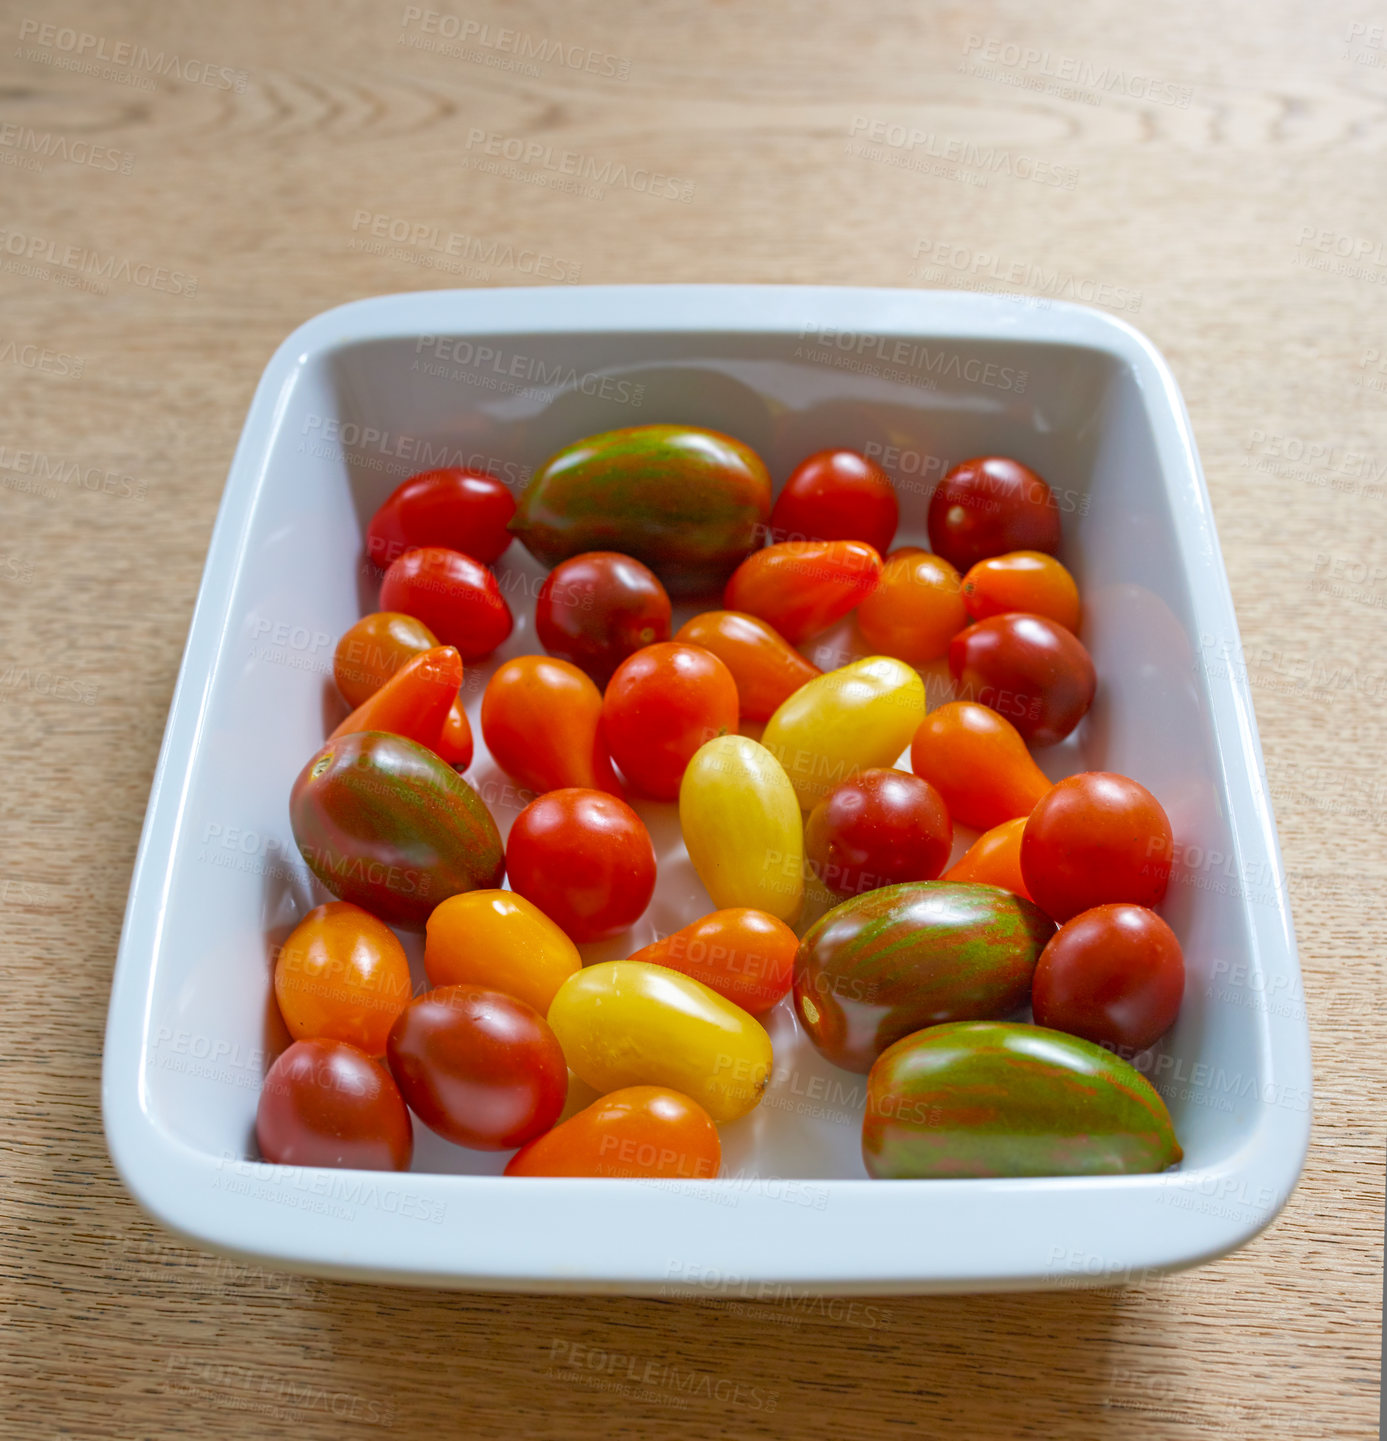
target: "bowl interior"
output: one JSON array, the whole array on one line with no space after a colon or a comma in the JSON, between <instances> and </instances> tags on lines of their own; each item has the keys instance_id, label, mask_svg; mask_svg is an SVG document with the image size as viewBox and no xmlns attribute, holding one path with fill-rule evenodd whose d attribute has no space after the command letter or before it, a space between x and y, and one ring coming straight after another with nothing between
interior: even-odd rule
<instances>
[{"instance_id":1,"label":"bowl interior","mask_svg":"<svg viewBox=\"0 0 1387 1441\"><path fill-rule=\"evenodd\" d=\"M1212 1003L1212 986L1251 952L1247 905L1274 902L1274 878L1230 874L1231 840L1209 702L1191 584L1176 541L1171 504L1135 375L1108 352L1074 345L855 337L807 326L801 334L645 332L422 336L351 344L305 358L281 395L268 462L259 480L164 893L143 1099L154 1120L194 1149L218 1157L254 1156L253 1123L259 1082L286 1039L270 989L273 953L307 909L326 898L296 854L286 804L292 779L345 711L330 678L337 637L376 602L378 574L364 562L362 534L377 504L408 474L440 464L467 464L497 474L518 493L530 473L561 445L590 432L665 420L710 426L733 434L761 452L778 487L801 458L825 446L851 446L877 458L896 479L903 508L898 543L924 543L927 500L937 478L957 460L987 452L1015 455L1048 478L1064 514L1063 560L1076 575L1085 603L1083 636L1099 670L1098 701L1073 737L1037 757L1053 777L1083 769L1116 769L1145 783L1167 807L1177 835L1177 866L1164 912L1184 944L1189 980L1178 1026L1141 1064L1167 1097L1190 1169L1224 1161L1245 1139L1268 1064L1265 1028L1255 1008ZM782 1003L770 1018L777 1070L762 1106L723 1132L727 1174L821 1179L864 1177L858 1146L865 1081L820 1059ZM518 625L493 660L467 668L465 692L479 752L468 775L491 806L503 834L528 798L493 765L481 740L478 712L485 681L500 660L536 649L530 621L542 569L514 543L497 568ZM583 949L591 960L620 956L712 908L682 849L674 806L638 802L661 857L657 898L627 938ZM507 1158L454 1148L417 1125L415 1171L496 1174ZM850 621L804 648L824 668L864 653ZM927 673L931 707L948 698L947 675ZM420 982L418 939L405 937ZM974 836L960 828L956 855Z\"/></svg>"}]
</instances>

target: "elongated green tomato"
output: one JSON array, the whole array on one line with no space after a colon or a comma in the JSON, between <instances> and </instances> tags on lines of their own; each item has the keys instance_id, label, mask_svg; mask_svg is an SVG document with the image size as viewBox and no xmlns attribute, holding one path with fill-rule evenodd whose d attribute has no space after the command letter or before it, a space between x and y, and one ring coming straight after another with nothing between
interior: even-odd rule
<instances>
[{"instance_id":1,"label":"elongated green tomato","mask_svg":"<svg viewBox=\"0 0 1387 1441\"><path fill-rule=\"evenodd\" d=\"M795 791L778 760L764 745L737 734L710 739L697 751L686 769L679 791L679 812L684 841L693 865L717 908L750 907L791 923L798 917L803 897L803 823Z\"/></svg>"},{"instance_id":2,"label":"elongated green tomato","mask_svg":"<svg viewBox=\"0 0 1387 1441\"><path fill-rule=\"evenodd\" d=\"M891 766L909 744L925 715L926 697L922 679L909 665L886 656L872 655L807 682L784 701L766 725L761 742L780 761L804 810L809 810L834 787L862 768Z\"/></svg>"},{"instance_id":3,"label":"elongated green tomato","mask_svg":"<svg viewBox=\"0 0 1387 1441\"><path fill-rule=\"evenodd\" d=\"M745 1011L694 979L661 966L626 959L588 966L565 981L550 1006L548 1019L571 1069L585 1082L603 1094L633 1085L665 1086L683 1093L703 1107L717 1124L735 1120L758 1105L770 1075L773 1058L771 1040L763 1027Z\"/></svg>"},{"instance_id":4,"label":"elongated green tomato","mask_svg":"<svg viewBox=\"0 0 1387 1441\"><path fill-rule=\"evenodd\" d=\"M1163 1099L1133 1066L1097 1044L1057 1031L1026 1024L986 1021L943 1024L904 1037L880 1056L869 1074L863 1130L863 1159L870 1176L879 1179L916 1179L1156 1173L1181 1160L1183 1154Z\"/></svg>"}]
</instances>

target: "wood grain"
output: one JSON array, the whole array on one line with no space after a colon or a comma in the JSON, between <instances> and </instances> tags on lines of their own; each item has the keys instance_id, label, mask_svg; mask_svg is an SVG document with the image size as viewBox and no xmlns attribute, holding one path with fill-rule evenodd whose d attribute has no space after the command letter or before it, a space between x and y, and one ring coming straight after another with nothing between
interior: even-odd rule
<instances>
[{"instance_id":1,"label":"wood grain","mask_svg":"<svg viewBox=\"0 0 1387 1441\"><path fill-rule=\"evenodd\" d=\"M1122 5L715 4L477 3L455 14L492 28L451 55L404 4L167 6L68 0L58 10L21 0L0 7L0 514L0 696L7 737L0 873L0 1159L0 1411L5 1435L330 1437L382 1433L551 1438L959 1435L974 1437L1366 1437L1376 1433L1383 1254L1383 935L1387 932L1384 608L1387 604L1387 227L1381 201L1387 134L1387 48L1368 4ZM258 372L282 336L320 309L382 291L531 280L499 252L464 274L429 268L425 247L364 248L363 212L545 252L592 282L694 280L1002 286L1105 303L1147 332L1174 364L1200 443L1242 630L1300 937L1318 1085L1312 1149L1302 1185L1271 1229L1237 1255L1194 1272L1124 1289L796 1307L786 1302L512 1298L383 1289L268 1275L175 1244L138 1215L110 1168L100 1131L99 1064L108 983L145 800L220 490ZM478 168L480 131L673 176L687 204L612 184L597 198ZM178 71L141 88L118 60L76 72L34 32L45 23L178 57ZM97 294L16 253L76 246L115 273ZM1072 189L976 168L980 146L1007 149L1074 177ZM853 153L876 125L923 132L929 165ZM570 56L524 61L501 27Z\"/></svg>"}]
</instances>

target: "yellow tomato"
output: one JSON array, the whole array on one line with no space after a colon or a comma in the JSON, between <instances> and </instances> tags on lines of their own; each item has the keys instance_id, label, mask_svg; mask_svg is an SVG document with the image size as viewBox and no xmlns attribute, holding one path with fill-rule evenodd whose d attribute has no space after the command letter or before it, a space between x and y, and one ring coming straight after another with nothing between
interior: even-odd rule
<instances>
[{"instance_id":1,"label":"yellow tomato","mask_svg":"<svg viewBox=\"0 0 1387 1441\"><path fill-rule=\"evenodd\" d=\"M762 738L764 746L780 761L805 811L809 810L833 788L860 769L891 766L910 743L926 712L924 683L910 666L886 656L870 656L811 680L785 700L769 721Z\"/></svg>"},{"instance_id":2,"label":"yellow tomato","mask_svg":"<svg viewBox=\"0 0 1387 1441\"><path fill-rule=\"evenodd\" d=\"M765 1029L745 1011L694 979L661 966L628 960L601 963L587 967L564 982L548 1011L548 1020L562 1047L569 1065L579 1078L603 1094L632 1085L658 1085L675 1089L697 1102L719 1123L737 1119L758 1105L770 1075L773 1058L771 1041Z\"/></svg>"},{"instance_id":3,"label":"yellow tomato","mask_svg":"<svg viewBox=\"0 0 1387 1441\"><path fill-rule=\"evenodd\" d=\"M431 985L471 984L499 991L526 1002L543 1016L562 984L582 966L579 949L559 926L529 901L509 890L489 889L454 895L437 905L427 921L424 966Z\"/></svg>"},{"instance_id":4,"label":"yellow tomato","mask_svg":"<svg viewBox=\"0 0 1387 1441\"><path fill-rule=\"evenodd\" d=\"M710 739L697 751L685 771L679 794L679 813L684 842L695 869L717 908L750 907L791 923L797 918L803 898L803 823L795 791L779 762L762 744L737 734Z\"/></svg>"}]
</instances>

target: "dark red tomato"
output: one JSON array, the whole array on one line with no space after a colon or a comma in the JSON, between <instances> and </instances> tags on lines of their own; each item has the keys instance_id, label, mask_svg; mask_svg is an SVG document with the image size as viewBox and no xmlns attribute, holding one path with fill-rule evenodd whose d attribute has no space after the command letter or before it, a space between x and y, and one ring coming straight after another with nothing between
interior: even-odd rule
<instances>
[{"instance_id":1,"label":"dark red tomato","mask_svg":"<svg viewBox=\"0 0 1387 1441\"><path fill-rule=\"evenodd\" d=\"M1173 831L1163 807L1143 785L1118 773L1084 772L1061 780L1037 802L1026 823L1021 844L1021 869L1027 890L1042 909L1059 923L1103 903L1126 902L1147 907L1157 905L1166 893L1173 855Z\"/></svg>"},{"instance_id":2,"label":"dark red tomato","mask_svg":"<svg viewBox=\"0 0 1387 1441\"><path fill-rule=\"evenodd\" d=\"M277 1058L267 1074L257 1107L256 1134L261 1157L274 1164L406 1171L412 1159L413 1137L410 1116L395 1082L383 1066L354 1045L338 1040L321 1038L296 1041Z\"/></svg>"},{"instance_id":3,"label":"dark red tomato","mask_svg":"<svg viewBox=\"0 0 1387 1441\"><path fill-rule=\"evenodd\" d=\"M1069 734L1091 707L1096 687L1096 673L1087 649L1068 629L1047 617L1015 612L979 621L959 632L948 645L949 669L963 699L979 703L1007 718L1028 743L1036 747L1054 744Z\"/></svg>"},{"instance_id":4,"label":"dark red tomato","mask_svg":"<svg viewBox=\"0 0 1387 1441\"><path fill-rule=\"evenodd\" d=\"M1045 945L1033 979L1033 1011L1036 1024L1069 1033L1128 1054L1146 1049L1168 1030L1178 1016L1186 975L1181 947L1173 931L1153 910L1133 904L1106 904L1084 911L1067 921Z\"/></svg>"},{"instance_id":5,"label":"dark red tomato","mask_svg":"<svg viewBox=\"0 0 1387 1441\"><path fill-rule=\"evenodd\" d=\"M633 788L657 800L676 800L686 767L697 750L709 740L737 730L739 701L735 680L724 662L704 647L678 642L666 642L643 648L620 665L607 686L603 703L603 727L611 756Z\"/></svg>"},{"instance_id":6,"label":"dark red tomato","mask_svg":"<svg viewBox=\"0 0 1387 1441\"><path fill-rule=\"evenodd\" d=\"M524 809L513 824L507 843L507 869L512 890L537 906L577 943L604 939L626 930L643 914L653 894L656 876L656 858L650 835L640 817L620 799L595 789L566 788L543 795Z\"/></svg>"},{"instance_id":7,"label":"dark red tomato","mask_svg":"<svg viewBox=\"0 0 1387 1441\"><path fill-rule=\"evenodd\" d=\"M663 585L648 567L631 557L617 552L595 551L577 555L559 563L545 580L538 595L535 614L536 635L546 650L584 669L604 686L620 662L642 647L670 639L671 603Z\"/></svg>"},{"instance_id":8,"label":"dark red tomato","mask_svg":"<svg viewBox=\"0 0 1387 1441\"><path fill-rule=\"evenodd\" d=\"M424 547L446 547L491 565L502 554L512 538L507 526L517 506L504 483L485 473L452 467L419 473L404 481L384 502L371 521L367 535L367 556L384 570L409 549Z\"/></svg>"},{"instance_id":9,"label":"dark red tomato","mask_svg":"<svg viewBox=\"0 0 1387 1441\"><path fill-rule=\"evenodd\" d=\"M890 768L868 768L835 787L811 812L805 828L805 848L810 865L830 891L845 897L895 883L936 879L947 864L952 845L952 821L935 787L915 775Z\"/></svg>"},{"instance_id":10,"label":"dark red tomato","mask_svg":"<svg viewBox=\"0 0 1387 1441\"><path fill-rule=\"evenodd\" d=\"M409 551L390 564L380 590L380 609L405 613L423 622L438 637L440 644L453 646L467 662L488 655L509 636L513 627L512 614L492 571L465 553L441 547L426 547Z\"/></svg>"},{"instance_id":11,"label":"dark red tomato","mask_svg":"<svg viewBox=\"0 0 1387 1441\"><path fill-rule=\"evenodd\" d=\"M824 450L805 459L790 476L775 503L769 520L773 542L796 540L857 540L867 543L883 556L889 549L899 521L898 501L890 477L870 459L850 449Z\"/></svg>"},{"instance_id":12,"label":"dark red tomato","mask_svg":"<svg viewBox=\"0 0 1387 1441\"><path fill-rule=\"evenodd\" d=\"M930 500L927 523L930 547L964 573L981 560L1017 550L1030 550L1053 554L1059 549L1061 535L1058 505L1048 485L1038 474L1016 460L998 455L969 459L952 468L939 483Z\"/></svg>"},{"instance_id":13,"label":"dark red tomato","mask_svg":"<svg viewBox=\"0 0 1387 1441\"><path fill-rule=\"evenodd\" d=\"M397 1017L386 1044L390 1068L409 1106L429 1128L453 1143L477 1150L511 1150L553 1127L567 1099L568 1071L560 1045L545 1019L527 1003L497 991L470 985L443 986L416 998Z\"/></svg>"}]
</instances>

